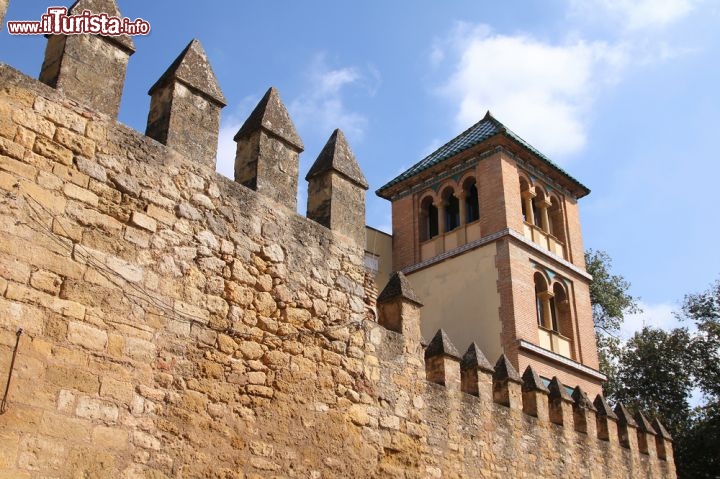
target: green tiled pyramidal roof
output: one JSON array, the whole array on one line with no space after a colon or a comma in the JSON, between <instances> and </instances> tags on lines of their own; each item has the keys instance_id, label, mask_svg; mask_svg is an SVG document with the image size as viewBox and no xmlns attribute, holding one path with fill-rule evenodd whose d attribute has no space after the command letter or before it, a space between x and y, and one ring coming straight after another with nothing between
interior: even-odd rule
<instances>
[{"instance_id":1,"label":"green tiled pyramidal roof","mask_svg":"<svg viewBox=\"0 0 720 479\"><path fill-rule=\"evenodd\" d=\"M591 191L554 163L539 151L505 126L491 115L488 110L484 118L457 136L380 188L376 192L380 197L383 191L403 181L408 179L429 168L470 148L498 134L502 134L510 138L538 157L559 173L577 185L583 192L582 196L586 195Z\"/></svg>"}]
</instances>

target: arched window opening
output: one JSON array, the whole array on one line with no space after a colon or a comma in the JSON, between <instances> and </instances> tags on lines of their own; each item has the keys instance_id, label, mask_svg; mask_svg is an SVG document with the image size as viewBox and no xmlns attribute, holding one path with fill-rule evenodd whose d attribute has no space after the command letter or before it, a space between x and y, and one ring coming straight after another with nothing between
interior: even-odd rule
<instances>
[{"instance_id":1,"label":"arched window opening","mask_svg":"<svg viewBox=\"0 0 720 479\"><path fill-rule=\"evenodd\" d=\"M428 228L429 232L428 239L435 237L439 234L438 211L437 207L433 203L429 207L429 217Z\"/></svg>"},{"instance_id":2,"label":"arched window opening","mask_svg":"<svg viewBox=\"0 0 720 479\"><path fill-rule=\"evenodd\" d=\"M543 190L537 187L536 191L537 195L532 203L534 225L544 230L543 225L543 209L545 201L545 196Z\"/></svg>"},{"instance_id":3,"label":"arched window opening","mask_svg":"<svg viewBox=\"0 0 720 479\"><path fill-rule=\"evenodd\" d=\"M549 312L546 303L548 296L548 288L546 280L541 273L534 273L534 281L536 301L536 313L538 325L546 329L549 319L548 314Z\"/></svg>"},{"instance_id":4,"label":"arched window opening","mask_svg":"<svg viewBox=\"0 0 720 479\"><path fill-rule=\"evenodd\" d=\"M563 243L565 242L565 237L564 218L562 208L558 199L554 195L551 199L551 204L549 210L550 233Z\"/></svg>"},{"instance_id":5,"label":"arched window opening","mask_svg":"<svg viewBox=\"0 0 720 479\"><path fill-rule=\"evenodd\" d=\"M556 320L556 324L552 329L567 338L572 338L572 323L569 300L565 288L559 283L555 283L553 286L553 291Z\"/></svg>"},{"instance_id":6,"label":"arched window opening","mask_svg":"<svg viewBox=\"0 0 720 479\"><path fill-rule=\"evenodd\" d=\"M426 241L438 235L439 231L438 224L438 208L434 205L431 197L426 197L421 203L420 213L421 217L420 220L420 241Z\"/></svg>"},{"instance_id":7,"label":"arched window opening","mask_svg":"<svg viewBox=\"0 0 720 479\"><path fill-rule=\"evenodd\" d=\"M553 296L549 298L551 317L550 325L550 329L556 332L559 332L558 321L558 315L557 313L555 297Z\"/></svg>"},{"instance_id":8,"label":"arched window opening","mask_svg":"<svg viewBox=\"0 0 720 479\"><path fill-rule=\"evenodd\" d=\"M520 177L520 181L521 203L522 216L524 221L529 222L531 221L528 208L530 201L528 201L530 194L529 185L525 178Z\"/></svg>"},{"instance_id":9,"label":"arched window opening","mask_svg":"<svg viewBox=\"0 0 720 479\"><path fill-rule=\"evenodd\" d=\"M445 207L445 227L444 232L449 232L460 226L459 201L457 197L453 194L453 190L447 187L442 196Z\"/></svg>"},{"instance_id":10,"label":"arched window opening","mask_svg":"<svg viewBox=\"0 0 720 479\"><path fill-rule=\"evenodd\" d=\"M534 219L533 224L538 227L541 227L540 216L540 210L538 207L536 202L533 202L532 205L533 221Z\"/></svg>"},{"instance_id":11,"label":"arched window opening","mask_svg":"<svg viewBox=\"0 0 720 479\"><path fill-rule=\"evenodd\" d=\"M465 212L466 216L465 220L467 224L479 220L479 203L477 186L474 178L470 178L465 181L463 188L465 193Z\"/></svg>"}]
</instances>

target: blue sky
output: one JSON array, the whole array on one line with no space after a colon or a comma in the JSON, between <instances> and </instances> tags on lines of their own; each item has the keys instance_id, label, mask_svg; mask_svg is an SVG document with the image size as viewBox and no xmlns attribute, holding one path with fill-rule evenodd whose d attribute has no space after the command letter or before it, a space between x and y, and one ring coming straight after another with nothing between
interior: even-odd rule
<instances>
[{"instance_id":1,"label":"blue sky","mask_svg":"<svg viewBox=\"0 0 720 479\"><path fill-rule=\"evenodd\" d=\"M234 155L233 135L270 85L278 87L305 144L300 167L302 179L334 128L343 129L369 182L367 222L386 231L390 224L390 205L373 194L375 189L481 118L487 110L589 187L593 193L580 201L585 247L606 250L614 260L614 269L632 282L632 293L641 298L646 313L628 321L628 331L645 323L668 326L683 294L703 290L720 275L720 221L718 141L720 134L720 5L717 0L563 0L493 2L420 0L400 2L286 1L242 2L230 1L184 2L117 0L123 16L150 21L152 34L135 38L137 52L131 59L119 120L144 132L149 102L147 91L192 37L203 43L229 104L224 110L217 169L230 177ZM34 77L38 75L46 42L43 37L10 37L4 30L0 35L0 60ZM6 20L37 20L48 6L71 5L71 1L11 0ZM305 181L301 181L299 211L305 211Z\"/></svg>"}]
</instances>

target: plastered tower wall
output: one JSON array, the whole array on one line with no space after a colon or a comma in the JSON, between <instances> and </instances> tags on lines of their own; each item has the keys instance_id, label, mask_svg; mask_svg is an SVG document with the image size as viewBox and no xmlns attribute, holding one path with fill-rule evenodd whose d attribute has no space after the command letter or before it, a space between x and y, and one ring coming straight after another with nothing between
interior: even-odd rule
<instances>
[{"instance_id":1,"label":"plastered tower wall","mask_svg":"<svg viewBox=\"0 0 720 479\"><path fill-rule=\"evenodd\" d=\"M490 244L474 250L470 261L467 257L457 257L451 258L431 268L422 269L409 276L415 290L421 298L430 298L445 294L449 296L454 291L465 291L472 284L474 294L453 295L451 301L430 303L426 300L423 310L422 332L428 337L442 327L458 347L465 348L474 340L489 357L497 357L503 352L500 341L502 323L499 316L500 296L497 291L498 272L496 266L496 245Z\"/></svg>"},{"instance_id":2,"label":"plastered tower wall","mask_svg":"<svg viewBox=\"0 0 720 479\"><path fill-rule=\"evenodd\" d=\"M395 275L378 298L379 322L365 319L370 299L364 294L363 242L300 216L277 199L220 176L212 167L128 128L92 106L0 64L0 371L4 378L17 351L6 409L0 416L0 477L24 478L319 477L675 477L670 442L666 437L641 431L626 415L616 419L612 411L588 406L580 390L576 400L554 395L520 376L503 356L494 368L474 345L461 357L442 332L424 350L420 342L421 304L402 275ZM638 434L646 434L647 454L638 451ZM262 141L284 140L266 132ZM275 155L254 158L261 166ZM605 441L597 431L609 431Z\"/></svg>"}]
</instances>

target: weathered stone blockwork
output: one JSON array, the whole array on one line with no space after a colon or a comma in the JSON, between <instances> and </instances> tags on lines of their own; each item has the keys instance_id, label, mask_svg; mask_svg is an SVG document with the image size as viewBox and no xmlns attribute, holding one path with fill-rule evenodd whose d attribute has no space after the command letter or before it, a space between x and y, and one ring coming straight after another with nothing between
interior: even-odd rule
<instances>
[{"instance_id":1,"label":"weathered stone blockwork","mask_svg":"<svg viewBox=\"0 0 720 479\"><path fill-rule=\"evenodd\" d=\"M607 478L674 477L672 451L665 435L646 439L647 454L639 452L633 425L621 424L631 450L620 445L614 416L584 409L587 433L575 432L573 407L559 408L563 426L547 420L545 396L523 393L510 363L502 360L493 375L478 349L443 363L446 387L428 380L418 322L419 303L404 280L395 280L396 290L381 295L379 322L367 320L362 245L295 213L275 200L216 174L209 165L181 155L5 65L0 65L0 377L7 377L18 328L23 329L6 413L0 415L0 478L59 477L127 478L386 477L602 477ZM590 433L597 414L608 441ZM532 410L538 417L523 413L522 397L538 401ZM652 447L656 438L666 460L660 460ZM507 406L494 403L493 396L509 398Z\"/></svg>"},{"instance_id":2,"label":"weathered stone blockwork","mask_svg":"<svg viewBox=\"0 0 720 479\"><path fill-rule=\"evenodd\" d=\"M0 30L1 30L5 28L4 19L8 6L8 0L0 0Z\"/></svg>"}]
</instances>

